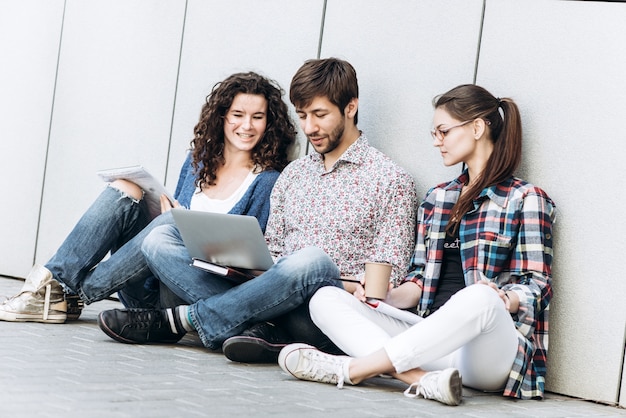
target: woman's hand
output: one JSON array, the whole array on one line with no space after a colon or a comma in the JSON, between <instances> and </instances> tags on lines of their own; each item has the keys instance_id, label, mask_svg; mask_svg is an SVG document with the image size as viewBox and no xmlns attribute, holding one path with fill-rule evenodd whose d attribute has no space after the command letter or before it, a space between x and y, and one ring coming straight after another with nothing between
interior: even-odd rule
<instances>
[{"instance_id":1,"label":"woman's hand","mask_svg":"<svg viewBox=\"0 0 626 418\"><path fill-rule=\"evenodd\" d=\"M385 300L386 303L400 309L407 309L416 307L422 294L422 290L419 286L412 282L405 282L397 287L390 289Z\"/></svg>"},{"instance_id":2,"label":"woman's hand","mask_svg":"<svg viewBox=\"0 0 626 418\"><path fill-rule=\"evenodd\" d=\"M161 213L164 213L174 208L180 207L181 205L175 199L172 203L167 196L163 194L160 197Z\"/></svg>"},{"instance_id":3,"label":"woman's hand","mask_svg":"<svg viewBox=\"0 0 626 418\"><path fill-rule=\"evenodd\" d=\"M519 306L519 300L518 296L516 292L507 292L501 289L493 282L484 279L477 282L477 284L481 284L486 285L495 290L503 301L507 310L512 313L517 313Z\"/></svg>"}]
</instances>

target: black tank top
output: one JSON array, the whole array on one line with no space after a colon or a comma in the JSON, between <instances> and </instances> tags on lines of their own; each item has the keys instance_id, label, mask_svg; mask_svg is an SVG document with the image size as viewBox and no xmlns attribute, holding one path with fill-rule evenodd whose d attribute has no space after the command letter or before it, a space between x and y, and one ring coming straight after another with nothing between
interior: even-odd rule
<instances>
[{"instance_id":1,"label":"black tank top","mask_svg":"<svg viewBox=\"0 0 626 418\"><path fill-rule=\"evenodd\" d=\"M458 232L455 236L446 235L444 247L441 274L439 280L433 304L430 309L431 314L441 307L453 294L465 287L465 283L463 273L461 262L460 247Z\"/></svg>"}]
</instances>

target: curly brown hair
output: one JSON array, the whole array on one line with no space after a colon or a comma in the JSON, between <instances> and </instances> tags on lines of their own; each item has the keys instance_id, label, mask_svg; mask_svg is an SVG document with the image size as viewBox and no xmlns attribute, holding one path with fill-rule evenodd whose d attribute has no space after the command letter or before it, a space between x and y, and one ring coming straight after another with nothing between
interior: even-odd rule
<instances>
[{"instance_id":1,"label":"curly brown hair","mask_svg":"<svg viewBox=\"0 0 626 418\"><path fill-rule=\"evenodd\" d=\"M286 103L282 99L284 92L276 82L253 72L234 74L222 81L215 84L205 103L202 108L200 119L194 128L194 138L191 142L192 154L192 164L197 175L197 187L215 185L216 171L224 162L224 117L229 109L236 95L241 93L248 94L263 95L267 101L267 123L264 135L252 151L251 159L257 172L269 169L280 171L289 163L289 154L291 147L295 144L296 134L296 129L290 117Z\"/></svg>"}]
</instances>

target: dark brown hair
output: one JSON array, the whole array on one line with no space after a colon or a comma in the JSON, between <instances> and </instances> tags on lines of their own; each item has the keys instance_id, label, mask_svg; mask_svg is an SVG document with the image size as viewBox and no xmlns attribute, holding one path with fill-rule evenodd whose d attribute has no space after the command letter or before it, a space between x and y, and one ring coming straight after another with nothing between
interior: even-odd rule
<instances>
[{"instance_id":1,"label":"dark brown hair","mask_svg":"<svg viewBox=\"0 0 626 418\"><path fill-rule=\"evenodd\" d=\"M334 58L307 60L298 70L292 79L290 90L290 99L296 108L308 106L316 97L325 97L339 109L344 116L344 109L352 99L358 98L358 84L356 72L352 65L346 61ZM354 118L354 124L358 122L358 110Z\"/></svg>"},{"instance_id":2,"label":"dark brown hair","mask_svg":"<svg viewBox=\"0 0 626 418\"><path fill-rule=\"evenodd\" d=\"M267 101L267 123L264 135L252 151L252 161L256 170L274 169L280 172L289 162L289 149L294 145L296 136L296 129L290 117L286 103L282 99L283 91L277 83L253 72L234 74L214 86L201 111L200 119L194 129L194 138L191 142L193 159L192 163L198 178L197 183L198 187L215 184L217 168L224 164L224 117L229 109L236 95L241 93L248 94L263 95Z\"/></svg>"},{"instance_id":3,"label":"dark brown hair","mask_svg":"<svg viewBox=\"0 0 626 418\"><path fill-rule=\"evenodd\" d=\"M438 97L432 101L435 108L441 107L453 117L461 121L483 119L487 125L488 138L493 142L494 147L484 169L473 182L468 191L464 193L453 207L447 231L455 233L461 218L473 208L473 201L484 188L494 185L510 177L517 168L521 160L522 144L522 134L521 119L518 107L510 98L496 98L484 88L474 85L469 84L458 86Z\"/></svg>"}]
</instances>

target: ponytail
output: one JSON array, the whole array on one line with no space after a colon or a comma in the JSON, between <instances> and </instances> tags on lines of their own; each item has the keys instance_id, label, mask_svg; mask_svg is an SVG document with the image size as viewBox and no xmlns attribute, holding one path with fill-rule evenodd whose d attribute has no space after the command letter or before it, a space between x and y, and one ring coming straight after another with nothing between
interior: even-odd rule
<instances>
[{"instance_id":1,"label":"ponytail","mask_svg":"<svg viewBox=\"0 0 626 418\"><path fill-rule=\"evenodd\" d=\"M462 217L473 208L473 202L483 189L499 183L512 175L521 162L522 142L522 136L521 119L518 107L511 98L497 98L480 86L472 85L461 85L440 96L436 97L433 103L435 108L441 107L456 119L463 120L483 119L488 126L489 140L493 141L494 147L484 169L465 193L459 199L451 211L450 220L446 230L450 234L456 234Z\"/></svg>"}]
</instances>

